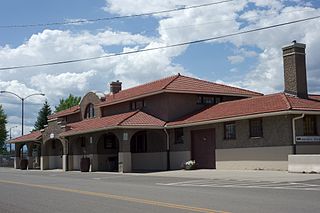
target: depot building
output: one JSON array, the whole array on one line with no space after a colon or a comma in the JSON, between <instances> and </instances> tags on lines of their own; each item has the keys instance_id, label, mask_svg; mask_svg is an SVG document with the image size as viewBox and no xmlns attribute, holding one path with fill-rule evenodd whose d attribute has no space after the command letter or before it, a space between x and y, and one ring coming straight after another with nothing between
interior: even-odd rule
<instances>
[{"instance_id":1,"label":"depot building","mask_svg":"<svg viewBox=\"0 0 320 213\"><path fill-rule=\"evenodd\" d=\"M124 172L169 170L180 169L187 160L195 160L197 168L216 169L255 169L288 170L288 155L295 154L320 154L320 94L308 94L306 72L305 45L295 42L283 48L284 80L284 92L266 95L256 92L202 80L178 74L127 89L122 90L122 82L115 81L110 84L110 94L103 94L92 92L85 94L79 105L49 116L48 124L44 129L16 138L10 142L16 144L15 168L20 168L23 162L27 162L28 169L61 169L65 171L80 170L85 158L90 171L113 171ZM23 155L22 148L26 144L29 153Z\"/></svg>"}]
</instances>

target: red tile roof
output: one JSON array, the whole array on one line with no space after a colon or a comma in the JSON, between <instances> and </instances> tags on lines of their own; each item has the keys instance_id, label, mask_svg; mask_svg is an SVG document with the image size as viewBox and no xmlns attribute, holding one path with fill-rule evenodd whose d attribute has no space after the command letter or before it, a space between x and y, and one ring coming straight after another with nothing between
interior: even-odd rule
<instances>
[{"instance_id":1,"label":"red tile roof","mask_svg":"<svg viewBox=\"0 0 320 213\"><path fill-rule=\"evenodd\" d=\"M240 100L225 102L215 105L201 111L201 112L188 116L182 118L176 121L167 123L167 126L172 126L190 124L201 122L220 120L219 119L235 118L243 116L253 115L265 113L278 112L292 110L320 111L320 102L306 99L302 99L282 93L277 93L277 94L248 98Z\"/></svg>"},{"instance_id":2,"label":"red tile roof","mask_svg":"<svg viewBox=\"0 0 320 213\"><path fill-rule=\"evenodd\" d=\"M139 126L148 127L163 127L165 124L165 122L141 111L135 111L119 114L113 115L100 118L89 119L74 123L68 124L67 127L68 131L61 133L60 136L66 136L79 134L97 131L110 128L123 127L135 127Z\"/></svg>"},{"instance_id":3,"label":"red tile roof","mask_svg":"<svg viewBox=\"0 0 320 213\"><path fill-rule=\"evenodd\" d=\"M42 137L42 133L39 131L34 131L30 133L29 134L18 137L14 139L10 140L10 143L14 143L25 142L37 141Z\"/></svg>"},{"instance_id":4,"label":"red tile roof","mask_svg":"<svg viewBox=\"0 0 320 213\"><path fill-rule=\"evenodd\" d=\"M62 117L68 115L74 114L80 112L80 106L78 105L71 107L65 110L63 110L48 116L48 118L49 120L54 119L60 117Z\"/></svg>"},{"instance_id":5,"label":"red tile roof","mask_svg":"<svg viewBox=\"0 0 320 213\"><path fill-rule=\"evenodd\" d=\"M166 122L159 119L143 112L141 111L139 111L133 115L122 122L121 123L120 125L123 126L142 126L149 127L147 126L158 127L163 127L166 123Z\"/></svg>"},{"instance_id":6,"label":"red tile roof","mask_svg":"<svg viewBox=\"0 0 320 213\"><path fill-rule=\"evenodd\" d=\"M163 92L191 93L200 94L211 94L236 95L248 97L259 96L263 94L243 89L238 88L215 83L184 76L179 74L165 78L145 84L135 87L120 91L119 93L114 94L110 94L106 96L106 100L98 106L105 106L110 105L128 100L134 99Z\"/></svg>"}]
</instances>

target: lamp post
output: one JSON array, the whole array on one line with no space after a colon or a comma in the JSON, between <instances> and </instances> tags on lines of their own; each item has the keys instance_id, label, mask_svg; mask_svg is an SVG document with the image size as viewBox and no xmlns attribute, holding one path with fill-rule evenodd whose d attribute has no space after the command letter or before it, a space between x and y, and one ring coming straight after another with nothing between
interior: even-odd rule
<instances>
[{"instance_id":1,"label":"lamp post","mask_svg":"<svg viewBox=\"0 0 320 213\"><path fill-rule=\"evenodd\" d=\"M22 123L21 131L21 135L24 135L24 101L28 98L32 96L40 95L41 96L45 96L45 94L41 93L36 93L28 95L29 96L22 97L15 93L14 92L6 91L2 90L4 91L0 91L1 94L4 93L10 94L15 96L21 100L21 109L22 113L21 118L22 116L21 125Z\"/></svg>"},{"instance_id":2,"label":"lamp post","mask_svg":"<svg viewBox=\"0 0 320 213\"><path fill-rule=\"evenodd\" d=\"M10 127L9 130L9 139L11 140L12 139L12 135L11 130L14 128L18 127L19 126L14 126L12 127ZM12 150L12 145L13 144L9 143L9 152L11 156Z\"/></svg>"}]
</instances>

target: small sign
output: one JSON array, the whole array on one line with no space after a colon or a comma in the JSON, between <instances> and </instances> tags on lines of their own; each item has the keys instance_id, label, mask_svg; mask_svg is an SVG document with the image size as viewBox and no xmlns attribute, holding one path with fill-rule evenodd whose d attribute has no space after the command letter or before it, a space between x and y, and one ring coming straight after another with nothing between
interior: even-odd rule
<instances>
[{"instance_id":1,"label":"small sign","mask_svg":"<svg viewBox=\"0 0 320 213\"><path fill-rule=\"evenodd\" d=\"M91 145L93 142L93 138L91 137L89 139Z\"/></svg>"},{"instance_id":2,"label":"small sign","mask_svg":"<svg viewBox=\"0 0 320 213\"><path fill-rule=\"evenodd\" d=\"M50 139L53 139L55 137L54 133L51 133L50 135Z\"/></svg>"},{"instance_id":3,"label":"small sign","mask_svg":"<svg viewBox=\"0 0 320 213\"><path fill-rule=\"evenodd\" d=\"M320 142L320 136L296 136L296 142Z\"/></svg>"},{"instance_id":4,"label":"small sign","mask_svg":"<svg viewBox=\"0 0 320 213\"><path fill-rule=\"evenodd\" d=\"M123 141L128 141L128 134L129 133L125 132L123 134Z\"/></svg>"}]
</instances>

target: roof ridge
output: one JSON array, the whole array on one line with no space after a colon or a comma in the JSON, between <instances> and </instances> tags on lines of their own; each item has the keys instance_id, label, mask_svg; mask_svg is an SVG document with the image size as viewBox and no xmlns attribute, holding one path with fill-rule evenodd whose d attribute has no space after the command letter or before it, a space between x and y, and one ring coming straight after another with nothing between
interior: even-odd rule
<instances>
[{"instance_id":1,"label":"roof ridge","mask_svg":"<svg viewBox=\"0 0 320 213\"><path fill-rule=\"evenodd\" d=\"M178 76L176 75L173 75L169 76L159 79L148 82L141 84L140 84L136 86L131 87L126 89L124 89L120 91L119 90L119 94L121 92L127 91L132 89L141 87L152 84L158 82L168 79L172 78L173 77ZM114 94L112 95L117 95L118 93ZM110 94L105 94L107 95L111 94L109 93Z\"/></svg>"},{"instance_id":2,"label":"roof ridge","mask_svg":"<svg viewBox=\"0 0 320 213\"><path fill-rule=\"evenodd\" d=\"M287 105L289 110L292 109L292 105L291 105L290 101L289 101L286 93L282 92L283 93L280 93L286 103L286 105Z\"/></svg>"},{"instance_id":3,"label":"roof ridge","mask_svg":"<svg viewBox=\"0 0 320 213\"><path fill-rule=\"evenodd\" d=\"M178 73L175 78L174 78L161 89L162 90L166 89L168 86L178 78L181 76L180 73ZM172 77L173 77L173 76L172 75Z\"/></svg>"},{"instance_id":4,"label":"roof ridge","mask_svg":"<svg viewBox=\"0 0 320 213\"><path fill-rule=\"evenodd\" d=\"M181 75L179 75L186 78L198 80L206 83L217 85L230 88L238 89L249 92L261 95L265 95L262 93L261 93L247 89L245 89L238 87L228 85L220 83L218 83L202 79L194 77L187 76Z\"/></svg>"},{"instance_id":5,"label":"roof ridge","mask_svg":"<svg viewBox=\"0 0 320 213\"><path fill-rule=\"evenodd\" d=\"M117 123L117 126L120 125L130 118L137 114L137 113L141 111L139 110L137 110L135 111L127 117L125 118L121 121Z\"/></svg>"}]
</instances>

